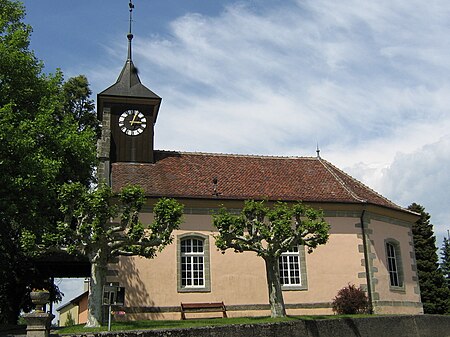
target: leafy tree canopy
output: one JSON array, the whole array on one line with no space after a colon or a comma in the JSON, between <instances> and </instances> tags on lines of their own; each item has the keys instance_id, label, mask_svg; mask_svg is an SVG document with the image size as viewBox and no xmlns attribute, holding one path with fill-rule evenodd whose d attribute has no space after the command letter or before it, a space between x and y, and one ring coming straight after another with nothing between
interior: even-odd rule
<instances>
[{"instance_id":1,"label":"leafy tree canopy","mask_svg":"<svg viewBox=\"0 0 450 337\"><path fill-rule=\"evenodd\" d=\"M252 251L264 259L265 263L272 317L286 316L279 276L278 265L278 259L283 252L289 250L295 246L304 245L310 254L318 245L327 243L330 225L324 221L322 212L300 203L290 204L283 202L277 202L272 208L268 207L264 201L251 201L246 201L240 215L233 215L223 207L213 218L213 223L219 233L216 237L216 246L223 251L230 248L237 252Z\"/></svg>"},{"instance_id":2,"label":"leafy tree canopy","mask_svg":"<svg viewBox=\"0 0 450 337\"><path fill-rule=\"evenodd\" d=\"M94 180L92 174L96 159L96 127L94 123L83 122L94 115L92 106L86 104L78 116L69 107L74 97L66 95L70 92L78 92L77 100L88 102L90 92L87 81L70 80L66 83L76 82L72 87L64 83L63 74L59 71L52 75L42 74L42 64L29 49L31 27L23 22L25 11L21 2L10 0L0 0L0 196L0 322L14 323L18 316L20 308L26 301L25 294L30 283L36 281L30 274L30 262L24 244L32 238L38 243L44 233L54 231L61 214L57 206L59 186L67 182L79 182L87 186Z\"/></svg>"},{"instance_id":3,"label":"leafy tree canopy","mask_svg":"<svg viewBox=\"0 0 450 337\"><path fill-rule=\"evenodd\" d=\"M153 206L154 221L150 224L144 226L139 219L139 213L145 202L144 192L141 187L131 186L126 187L117 194L113 193L108 186L102 185L95 190L91 190L80 183L71 183L63 186L60 194L61 210L64 215L64 219L58 223L58 231L49 233L43 236L43 245L57 247L70 253L86 256L91 264L88 326L100 326L102 319L102 287L106 282L107 265L114 257L135 255L152 258L167 245L172 242L172 231L178 228L183 211L183 206L173 199L162 198ZM30 241L27 248L32 249L36 246L34 241Z\"/></svg>"}]
</instances>

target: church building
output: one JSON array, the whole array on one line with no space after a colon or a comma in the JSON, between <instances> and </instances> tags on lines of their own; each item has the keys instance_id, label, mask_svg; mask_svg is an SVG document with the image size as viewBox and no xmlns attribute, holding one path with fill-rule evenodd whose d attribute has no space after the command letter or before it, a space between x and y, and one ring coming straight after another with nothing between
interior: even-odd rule
<instances>
[{"instance_id":1,"label":"church building","mask_svg":"<svg viewBox=\"0 0 450 337\"><path fill-rule=\"evenodd\" d=\"M108 282L125 288L125 302L122 309L128 319L181 319L181 303L224 303L228 317L270 315L264 260L250 252L236 253L230 250L223 254L215 247L215 230L212 225L212 215L222 206L238 213L246 199L267 200L269 204L280 200L290 202L299 201L324 211L326 221L331 225L329 241L309 255L302 245L286 252L280 257L279 268L284 298L288 314L332 314L331 303L340 289L350 284L362 287L367 293L375 314L423 314L420 296L411 226L418 218L417 214L398 206L320 157L292 157L161 151L154 149L154 133L162 98L142 84L132 60L132 31L128 35L128 58L115 84L98 94L98 116L102 124L102 136L98 145L99 166L98 177L117 191L128 184L140 185L144 188L147 201L140 218L144 224L153 221L152 207L161 196L174 198L184 205L183 223L173 234L175 240L153 259L137 257L121 257L109 265Z\"/></svg>"}]
</instances>

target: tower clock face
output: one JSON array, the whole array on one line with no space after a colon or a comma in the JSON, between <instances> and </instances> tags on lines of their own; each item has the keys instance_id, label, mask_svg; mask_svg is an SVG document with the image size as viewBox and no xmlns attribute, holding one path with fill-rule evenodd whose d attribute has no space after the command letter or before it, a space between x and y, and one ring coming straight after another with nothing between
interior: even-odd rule
<instances>
[{"instance_id":1,"label":"tower clock face","mask_svg":"<svg viewBox=\"0 0 450 337\"><path fill-rule=\"evenodd\" d=\"M136 136L140 134L145 130L147 122L145 117L143 113L138 110L127 110L120 115L118 122L119 127L121 131L130 136Z\"/></svg>"}]
</instances>

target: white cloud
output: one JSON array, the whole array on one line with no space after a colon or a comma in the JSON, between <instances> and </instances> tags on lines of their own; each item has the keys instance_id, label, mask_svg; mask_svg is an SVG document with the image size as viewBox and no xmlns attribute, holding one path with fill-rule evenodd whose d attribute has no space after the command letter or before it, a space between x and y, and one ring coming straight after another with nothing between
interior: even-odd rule
<instances>
[{"instance_id":1,"label":"white cloud","mask_svg":"<svg viewBox=\"0 0 450 337\"><path fill-rule=\"evenodd\" d=\"M383 179L383 191L389 196L405 205L415 202L422 204L431 215L435 221L435 225L445 225L450 226L450 212L449 208L450 196L450 134L434 143L428 144L410 154L398 153L393 162L385 172Z\"/></svg>"},{"instance_id":2,"label":"white cloud","mask_svg":"<svg viewBox=\"0 0 450 337\"><path fill-rule=\"evenodd\" d=\"M209 17L196 14L187 14L172 23L170 35L141 38L135 49L141 60L142 78L154 78L165 100L157 129L158 139L163 146L176 147L177 138L163 136L174 123L183 125L175 128L196 130L196 135L191 137L195 148L218 146L216 151L222 151L220 144L229 144L224 150L234 147L238 153L256 147L247 145L261 143L261 153L270 149L284 153L301 144L308 147L318 139L324 145L348 147L367 140L392 138L415 123L440 125L448 95L447 81L444 86L430 85L430 80L422 82L425 71L433 70L436 65L448 66L449 62L443 56L447 53L439 44L428 46L426 52L422 47L431 43L424 38L441 28L441 36L448 32L447 26L428 28L428 19L416 14L422 8L404 3L363 4L348 2L315 1L281 6L277 10L257 11L242 5L230 6L219 17ZM424 10L434 16L440 8ZM442 77L437 70L427 75ZM408 66L414 64L426 69L413 69ZM262 134L271 144L270 148L261 138ZM189 137L189 133L179 129L179 134ZM182 143L189 147L190 139L185 138ZM162 78L153 77L154 69ZM439 55L428 60L427 54ZM424 36L423 40L417 40L415 36ZM236 141L230 144L230 137Z\"/></svg>"},{"instance_id":3,"label":"white cloud","mask_svg":"<svg viewBox=\"0 0 450 337\"><path fill-rule=\"evenodd\" d=\"M448 111L450 104L450 39L450 7L447 1L392 0L370 1L297 0L278 2L269 7L265 1L240 2L226 7L220 15L212 16L188 13L171 22L165 33L141 35L134 42L134 55L143 83L163 97L163 103L155 130L157 147L174 150L289 155L313 155L318 141L323 156L404 207L412 201L422 202L437 220L450 223L446 205L445 187L449 185L450 177L445 171L450 122ZM126 46L122 36L118 41L120 52L108 52L109 57L116 56L118 64L122 62Z\"/></svg>"}]
</instances>

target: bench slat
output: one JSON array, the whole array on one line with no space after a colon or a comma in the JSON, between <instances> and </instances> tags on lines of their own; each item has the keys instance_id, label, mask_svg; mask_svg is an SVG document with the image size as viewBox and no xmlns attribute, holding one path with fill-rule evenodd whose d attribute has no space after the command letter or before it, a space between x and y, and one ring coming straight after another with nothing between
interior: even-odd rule
<instances>
[{"instance_id":1,"label":"bench slat","mask_svg":"<svg viewBox=\"0 0 450 337\"><path fill-rule=\"evenodd\" d=\"M225 305L222 302L220 303L182 303L182 307L185 308L221 308Z\"/></svg>"},{"instance_id":2,"label":"bench slat","mask_svg":"<svg viewBox=\"0 0 450 337\"><path fill-rule=\"evenodd\" d=\"M224 318L228 317L227 316L226 312L226 308L223 302L211 302L207 303L181 303L181 316L184 321L186 318L185 313L190 312L198 313L201 312L222 312Z\"/></svg>"}]
</instances>

